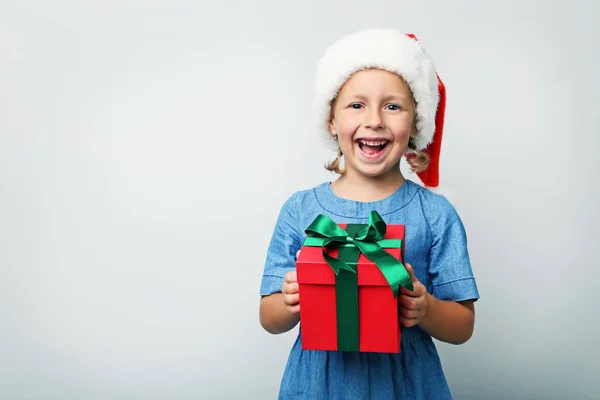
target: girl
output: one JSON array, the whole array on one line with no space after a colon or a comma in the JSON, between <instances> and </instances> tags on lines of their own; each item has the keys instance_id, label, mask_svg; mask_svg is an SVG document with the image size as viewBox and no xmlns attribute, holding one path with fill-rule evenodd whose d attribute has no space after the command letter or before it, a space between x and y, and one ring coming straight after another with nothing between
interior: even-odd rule
<instances>
[{"instance_id":1,"label":"girl","mask_svg":"<svg viewBox=\"0 0 600 400\"><path fill-rule=\"evenodd\" d=\"M283 204L268 250L261 287L260 322L266 331L277 334L289 331L298 324L301 304L295 270L295 259L305 237L304 229L321 213L340 223L367 223L370 211L376 210L388 224L406 224L406 267L413 281L412 293L403 288L399 296L401 325L403 329L400 354L321 351L302 350L300 334L292 348L280 387L279 399L449 399L451 396L432 337L454 345L466 342L472 335L474 323L474 302L480 297L471 269L464 226L454 207L442 196L404 178L400 168L401 157L405 154L413 171L417 172L426 185L437 186L437 169L445 103L445 90L435 71L433 63L414 36L388 30L367 30L344 36L328 50L317 67L316 101L326 139L335 145L338 157L326 167L340 175L335 181L323 183L311 189L296 192Z\"/></svg>"}]
</instances>

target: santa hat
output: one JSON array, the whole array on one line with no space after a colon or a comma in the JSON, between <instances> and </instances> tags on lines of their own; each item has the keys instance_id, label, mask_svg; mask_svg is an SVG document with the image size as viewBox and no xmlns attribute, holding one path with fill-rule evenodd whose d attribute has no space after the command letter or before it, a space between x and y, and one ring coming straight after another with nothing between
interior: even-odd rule
<instances>
[{"instance_id":1,"label":"santa hat","mask_svg":"<svg viewBox=\"0 0 600 400\"><path fill-rule=\"evenodd\" d=\"M439 182L439 161L445 109L445 86L437 74L432 60L414 35L401 33L395 30L372 29L356 32L342 37L328 49L317 65L315 103L321 129L326 136L325 140L337 150L337 144L329 129L330 105L345 82L357 71L370 68L382 69L400 75L410 87L416 104L416 134L413 140L415 146L429 155L429 164L427 170L416 173L426 186L437 187ZM414 152L407 148L406 157L414 157Z\"/></svg>"}]
</instances>

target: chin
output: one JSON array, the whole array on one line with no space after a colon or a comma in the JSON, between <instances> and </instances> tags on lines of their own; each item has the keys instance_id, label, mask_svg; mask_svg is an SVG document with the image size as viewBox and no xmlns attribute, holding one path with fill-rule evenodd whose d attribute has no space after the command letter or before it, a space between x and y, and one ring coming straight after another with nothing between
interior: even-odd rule
<instances>
[{"instance_id":1,"label":"chin","mask_svg":"<svg viewBox=\"0 0 600 400\"><path fill-rule=\"evenodd\" d=\"M359 166L358 168L354 168L356 172L362 176L369 178L378 178L382 177L391 173L400 173L399 165L386 166L384 165L379 165L375 166L373 165L371 166Z\"/></svg>"}]
</instances>

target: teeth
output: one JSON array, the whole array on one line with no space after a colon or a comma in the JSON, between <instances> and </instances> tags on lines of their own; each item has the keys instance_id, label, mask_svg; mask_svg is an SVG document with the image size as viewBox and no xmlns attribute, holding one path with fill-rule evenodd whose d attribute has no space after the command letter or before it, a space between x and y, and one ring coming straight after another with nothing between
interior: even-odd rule
<instances>
[{"instance_id":1,"label":"teeth","mask_svg":"<svg viewBox=\"0 0 600 400\"><path fill-rule=\"evenodd\" d=\"M387 142L385 141L373 141L363 140L359 140L360 143L364 145L373 146L380 146L385 144Z\"/></svg>"}]
</instances>

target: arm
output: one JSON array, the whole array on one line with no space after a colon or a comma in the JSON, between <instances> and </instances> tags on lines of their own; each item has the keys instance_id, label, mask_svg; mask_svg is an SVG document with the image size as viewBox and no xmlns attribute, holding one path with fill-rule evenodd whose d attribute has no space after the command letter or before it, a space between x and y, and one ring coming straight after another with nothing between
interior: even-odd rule
<instances>
[{"instance_id":1,"label":"arm","mask_svg":"<svg viewBox=\"0 0 600 400\"><path fill-rule=\"evenodd\" d=\"M260 322L263 328L268 332L272 334L279 334L284 333L294 328L299 322L299 313L290 312L284 301L284 297L283 293L276 293L269 296L266 296L261 299L260 306Z\"/></svg>"},{"instance_id":2,"label":"arm","mask_svg":"<svg viewBox=\"0 0 600 400\"><path fill-rule=\"evenodd\" d=\"M284 205L281 210L268 249L260 291L261 297L259 308L259 320L262 327L271 334L281 334L293 329L299 322L299 301L298 286L296 279L294 253L296 257L302 245L301 233L297 227L297 211L296 196L292 196Z\"/></svg>"},{"instance_id":3,"label":"arm","mask_svg":"<svg viewBox=\"0 0 600 400\"><path fill-rule=\"evenodd\" d=\"M409 327L417 325L433 337L444 342L454 344L462 344L469 340L472 335L474 327L474 305L472 300L460 302L439 299L428 293L425 287L416 277L411 264L405 263L405 267L410 276L414 287L412 292L401 286L399 301L399 319L402 325Z\"/></svg>"},{"instance_id":4,"label":"arm","mask_svg":"<svg viewBox=\"0 0 600 400\"><path fill-rule=\"evenodd\" d=\"M456 209L441 195L431 196L428 211L428 216L432 238L429 264L426 272L432 285L432 294L426 292L425 305L425 312L419 326L433 337L444 342L454 344L462 344L469 340L473 334L475 317L474 302L478 299L479 295L471 266L465 229Z\"/></svg>"},{"instance_id":5,"label":"arm","mask_svg":"<svg viewBox=\"0 0 600 400\"><path fill-rule=\"evenodd\" d=\"M282 285L281 292L266 296L261 299L260 310L260 322L264 329L270 333L275 334L284 333L294 328L300 321L299 313L300 309L299 298L299 286L297 282L297 275L295 271L290 271L284 277L284 281ZM298 250L296 258L299 252Z\"/></svg>"},{"instance_id":6,"label":"arm","mask_svg":"<svg viewBox=\"0 0 600 400\"><path fill-rule=\"evenodd\" d=\"M457 302L440 300L427 293L427 302L425 314L418 325L433 337L444 342L458 345L467 342L473 334L474 326L474 306L473 301Z\"/></svg>"}]
</instances>

